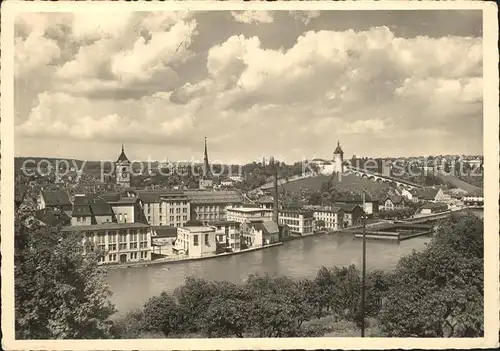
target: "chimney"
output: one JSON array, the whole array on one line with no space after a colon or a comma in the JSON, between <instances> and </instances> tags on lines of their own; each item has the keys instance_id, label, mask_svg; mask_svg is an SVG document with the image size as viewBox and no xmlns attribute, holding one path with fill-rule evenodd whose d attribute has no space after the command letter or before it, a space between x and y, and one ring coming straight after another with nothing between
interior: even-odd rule
<instances>
[{"instance_id":1,"label":"chimney","mask_svg":"<svg viewBox=\"0 0 500 351\"><path fill-rule=\"evenodd\" d=\"M277 225L279 223L278 218L279 218L278 199L278 179L277 181L278 175L278 168L277 164L273 164L273 173L274 171L273 180L274 189L273 208L273 218Z\"/></svg>"}]
</instances>

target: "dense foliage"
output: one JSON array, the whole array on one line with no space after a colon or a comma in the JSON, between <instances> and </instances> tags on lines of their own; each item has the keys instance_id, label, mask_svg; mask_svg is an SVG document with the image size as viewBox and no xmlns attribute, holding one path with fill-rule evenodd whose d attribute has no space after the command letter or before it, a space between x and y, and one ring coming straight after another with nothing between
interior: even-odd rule
<instances>
[{"instance_id":1,"label":"dense foliage","mask_svg":"<svg viewBox=\"0 0 500 351\"><path fill-rule=\"evenodd\" d=\"M44 227L35 227L27 228L22 224L30 212L29 208L34 205L32 198L28 195L22 209L18 210L15 229L15 330L17 339L97 339L110 337L110 323L108 319L115 311L114 307L109 301L111 294L104 283L102 273L97 264L99 253L89 252L84 256L82 252L82 238L78 235L64 237L55 230Z\"/></svg>"},{"instance_id":2,"label":"dense foliage","mask_svg":"<svg viewBox=\"0 0 500 351\"><path fill-rule=\"evenodd\" d=\"M383 332L389 336L408 337L475 337L482 336L484 330L483 313L483 222L472 215L462 218L453 218L441 224L438 232L435 238L426 250L414 253L401 259L393 276L395 283L389 289L380 319Z\"/></svg>"}]
</instances>

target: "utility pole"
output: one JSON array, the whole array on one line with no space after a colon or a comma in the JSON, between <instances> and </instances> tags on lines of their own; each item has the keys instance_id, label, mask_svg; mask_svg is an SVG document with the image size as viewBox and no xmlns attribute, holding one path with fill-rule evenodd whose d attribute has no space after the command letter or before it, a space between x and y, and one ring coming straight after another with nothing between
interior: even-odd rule
<instances>
[{"instance_id":1,"label":"utility pole","mask_svg":"<svg viewBox=\"0 0 500 351\"><path fill-rule=\"evenodd\" d=\"M366 277L366 214L365 207L366 209L365 196L365 191L363 191L363 217L362 240L362 275L361 298L361 315L362 319L361 324L361 337L365 337L365 299Z\"/></svg>"}]
</instances>

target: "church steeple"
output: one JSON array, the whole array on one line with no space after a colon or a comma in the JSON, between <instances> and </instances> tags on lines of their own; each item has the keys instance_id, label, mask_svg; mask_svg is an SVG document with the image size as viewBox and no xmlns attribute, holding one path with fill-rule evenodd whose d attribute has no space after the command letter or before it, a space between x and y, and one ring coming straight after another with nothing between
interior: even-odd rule
<instances>
[{"instance_id":1,"label":"church steeple","mask_svg":"<svg viewBox=\"0 0 500 351\"><path fill-rule=\"evenodd\" d=\"M208 156L207 139L207 137L205 137L204 157L204 166L205 176L209 177L210 175L210 168Z\"/></svg>"}]
</instances>

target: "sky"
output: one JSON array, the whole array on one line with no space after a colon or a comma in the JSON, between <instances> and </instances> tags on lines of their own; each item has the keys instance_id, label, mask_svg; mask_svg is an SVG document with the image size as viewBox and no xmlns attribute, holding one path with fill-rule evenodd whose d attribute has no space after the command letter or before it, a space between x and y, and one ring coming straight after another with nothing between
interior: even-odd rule
<instances>
[{"instance_id":1,"label":"sky","mask_svg":"<svg viewBox=\"0 0 500 351\"><path fill-rule=\"evenodd\" d=\"M466 10L326 11L269 11L154 12L86 13L23 13L15 19L15 156L64 157L86 160L116 160L123 144L130 160L202 160L206 136L211 162L245 163L271 156L289 162L315 158L332 159L332 154L339 140L346 156L388 157L449 154L482 154L483 105L482 88L482 15L480 11Z\"/></svg>"}]
</instances>

